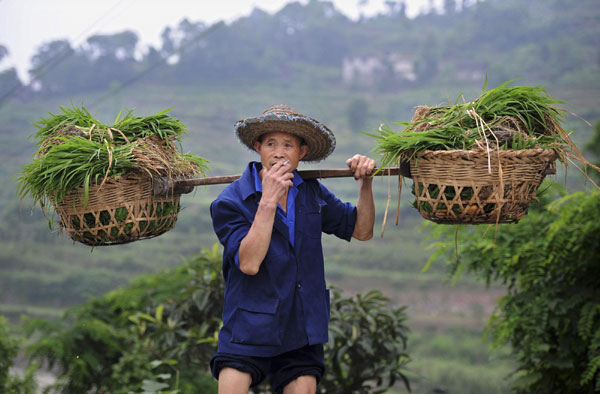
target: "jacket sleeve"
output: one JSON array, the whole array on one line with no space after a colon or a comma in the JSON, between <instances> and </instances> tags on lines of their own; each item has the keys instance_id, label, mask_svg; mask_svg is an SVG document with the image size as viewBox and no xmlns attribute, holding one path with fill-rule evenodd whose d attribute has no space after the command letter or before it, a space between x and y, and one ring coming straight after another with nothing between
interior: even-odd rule
<instances>
[{"instance_id":1,"label":"jacket sleeve","mask_svg":"<svg viewBox=\"0 0 600 394\"><path fill-rule=\"evenodd\" d=\"M214 230L221 244L224 246L223 259L228 262L233 266L237 267L236 258L242 240L248 233L252 223L245 217L239 204L234 201L225 199L216 199L211 205L210 209Z\"/></svg>"},{"instance_id":2,"label":"jacket sleeve","mask_svg":"<svg viewBox=\"0 0 600 394\"><path fill-rule=\"evenodd\" d=\"M350 241L354 230L357 215L356 208L350 203L341 201L323 185L319 182L320 190L320 196L322 207L322 226L323 232L334 235L345 240Z\"/></svg>"}]
</instances>

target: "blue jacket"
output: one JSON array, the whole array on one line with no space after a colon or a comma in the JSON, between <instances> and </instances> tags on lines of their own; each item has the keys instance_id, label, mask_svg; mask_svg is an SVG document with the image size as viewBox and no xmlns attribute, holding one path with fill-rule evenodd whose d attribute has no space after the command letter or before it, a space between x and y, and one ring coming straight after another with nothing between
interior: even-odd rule
<instances>
[{"instance_id":1,"label":"blue jacket","mask_svg":"<svg viewBox=\"0 0 600 394\"><path fill-rule=\"evenodd\" d=\"M310 344L326 343L328 339L329 305L329 293L326 288L321 237L322 232L350 241L356 220L356 209L351 204L342 202L316 180L308 180L298 185L299 190L295 202L295 245L290 244L288 228L279 215L275 215L274 227L268 252L257 274L253 276L244 274L236 264L235 259L241 242L248 232L255 216L261 194L257 192L249 165L240 178L227 187L211 205L211 213L214 230L224 247L223 260L223 273L226 284L222 328L219 334L218 352L267 357L274 356Z\"/></svg>"}]
</instances>

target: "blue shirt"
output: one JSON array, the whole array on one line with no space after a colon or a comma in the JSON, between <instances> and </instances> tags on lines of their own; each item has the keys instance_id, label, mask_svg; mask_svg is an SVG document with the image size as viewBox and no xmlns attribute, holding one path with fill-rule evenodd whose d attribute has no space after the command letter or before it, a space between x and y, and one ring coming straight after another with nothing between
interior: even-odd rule
<instances>
[{"instance_id":1,"label":"blue shirt","mask_svg":"<svg viewBox=\"0 0 600 394\"><path fill-rule=\"evenodd\" d=\"M211 205L211 213L214 230L224 247L223 258L223 273L226 284L222 328L219 334L218 352L267 357L274 356L310 344L326 343L328 339L329 305L329 294L325 283L323 255L321 241L322 231L350 241L356 220L356 209L351 204L342 202L316 180L308 180L298 183L294 209L295 223L293 231L294 243L290 242L290 230L279 214L275 216L270 246L257 274L252 276L244 274L239 268L235 260L242 240L248 232L256 214L261 194L258 190L252 171L253 165L260 171L260 163L250 163L240 178L227 187Z\"/></svg>"}]
</instances>

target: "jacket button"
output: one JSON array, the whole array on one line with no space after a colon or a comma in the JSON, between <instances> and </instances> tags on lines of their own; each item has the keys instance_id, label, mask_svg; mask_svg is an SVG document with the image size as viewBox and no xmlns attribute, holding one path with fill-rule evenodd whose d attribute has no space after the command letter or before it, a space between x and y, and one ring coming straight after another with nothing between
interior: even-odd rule
<instances>
[{"instance_id":1,"label":"jacket button","mask_svg":"<svg viewBox=\"0 0 600 394\"><path fill-rule=\"evenodd\" d=\"M301 288L301 286L302 288L301 283L298 282L297 284L297 288Z\"/></svg>"}]
</instances>

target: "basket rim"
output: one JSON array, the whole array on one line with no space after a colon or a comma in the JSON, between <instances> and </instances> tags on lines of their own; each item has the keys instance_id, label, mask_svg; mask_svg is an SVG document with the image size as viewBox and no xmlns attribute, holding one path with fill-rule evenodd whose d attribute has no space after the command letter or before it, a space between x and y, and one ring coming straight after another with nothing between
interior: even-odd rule
<instances>
[{"instance_id":1,"label":"basket rim","mask_svg":"<svg viewBox=\"0 0 600 394\"><path fill-rule=\"evenodd\" d=\"M492 154L496 156L500 153L500 156L525 156L543 154L548 154L546 155L557 157L557 153L554 149L546 148L530 148L528 149L524 149L516 150L512 149L508 150L506 149L490 149L489 151L485 149L472 149L468 150L464 149L446 150L426 150L415 153L417 157L430 156L465 156L463 155L472 156L485 155Z\"/></svg>"}]
</instances>

